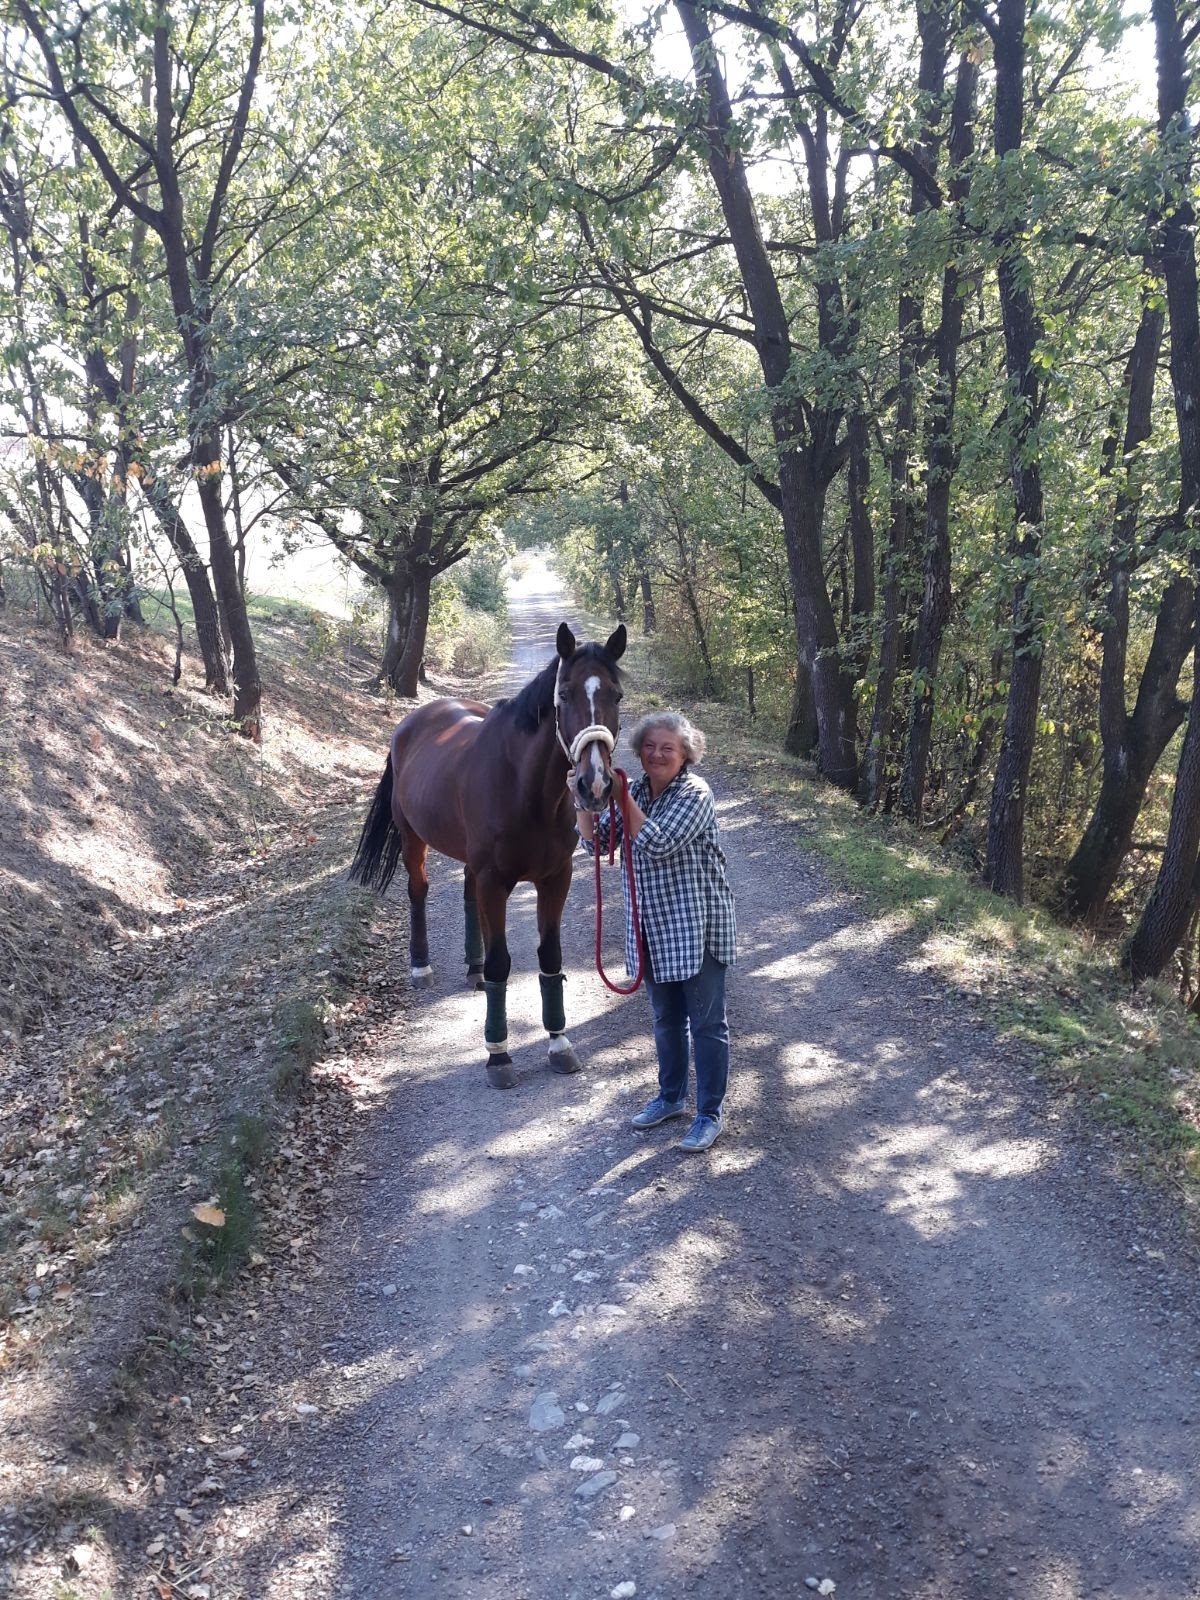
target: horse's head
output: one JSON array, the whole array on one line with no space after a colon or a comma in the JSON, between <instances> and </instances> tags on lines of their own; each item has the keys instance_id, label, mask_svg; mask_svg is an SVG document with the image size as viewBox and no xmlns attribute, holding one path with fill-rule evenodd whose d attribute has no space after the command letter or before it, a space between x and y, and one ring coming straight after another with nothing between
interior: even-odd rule
<instances>
[{"instance_id":1,"label":"horse's head","mask_svg":"<svg viewBox=\"0 0 1200 1600\"><path fill-rule=\"evenodd\" d=\"M619 729L619 705L622 693L618 662L625 650L628 636L622 623L603 645L588 642L580 647L566 622L559 626L557 638L558 657L555 702L558 736L577 775L575 785L579 804L599 812L607 803L613 787L611 754Z\"/></svg>"}]
</instances>

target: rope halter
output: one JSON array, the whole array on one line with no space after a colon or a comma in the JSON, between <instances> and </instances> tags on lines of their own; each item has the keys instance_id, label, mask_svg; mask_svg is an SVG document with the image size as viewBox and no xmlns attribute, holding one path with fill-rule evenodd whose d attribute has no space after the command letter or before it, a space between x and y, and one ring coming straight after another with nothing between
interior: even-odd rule
<instances>
[{"instance_id":1,"label":"rope halter","mask_svg":"<svg viewBox=\"0 0 1200 1600\"><path fill-rule=\"evenodd\" d=\"M578 767L583 751L589 743L596 742L604 744L611 755L616 740L613 734L607 726L600 724L590 725L577 734L569 746L564 738L556 716L556 732L559 743L572 767Z\"/></svg>"}]
</instances>

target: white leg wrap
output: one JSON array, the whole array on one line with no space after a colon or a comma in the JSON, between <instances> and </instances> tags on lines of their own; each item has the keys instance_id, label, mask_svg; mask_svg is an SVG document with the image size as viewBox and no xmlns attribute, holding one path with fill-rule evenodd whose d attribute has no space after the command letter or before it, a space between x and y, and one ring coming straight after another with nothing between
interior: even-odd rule
<instances>
[{"instance_id":1,"label":"white leg wrap","mask_svg":"<svg viewBox=\"0 0 1200 1600\"><path fill-rule=\"evenodd\" d=\"M503 1040L498 1042L490 1041L485 1038L484 1042L486 1050L492 1054L508 1053L508 1041L507 1037Z\"/></svg>"},{"instance_id":2,"label":"white leg wrap","mask_svg":"<svg viewBox=\"0 0 1200 1600\"><path fill-rule=\"evenodd\" d=\"M548 1051L550 1055L569 1052L573 1049L568 1036L564 1033L557 1035L551 1035L548 1044Z\"/></svg>"},{"instance_id":3,"label":"white leg wrap","mask_svg":"<svg viewBox=\"0 0 1200 1600\"><path fill-rule=\"evenodd\" d=\"M433 971L431 964L421 967L411 967L411 975L414 979L431 975Z\"/></svg>"}]
</instances>

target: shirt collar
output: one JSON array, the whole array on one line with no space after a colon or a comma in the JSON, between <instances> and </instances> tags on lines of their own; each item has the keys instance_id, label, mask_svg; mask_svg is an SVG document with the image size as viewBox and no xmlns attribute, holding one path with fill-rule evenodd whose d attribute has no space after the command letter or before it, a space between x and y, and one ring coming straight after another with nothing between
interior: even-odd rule
<instances>
[{"instance_id":1,"label":"shirt collar","mask_svg":"<svg viewBox=\"0 0 1200 1600\"><path fill-rule=\"evenodd\" d=\"M657 803L651 795L649 775L644 773L633 785L634 790L640 790L648 803ZM685 763L680 771L658 798L660 800L672 792L689 770L689 764ZM641 796L638 796L640 805L642 803Z\"/></svg>"}]
</instances>

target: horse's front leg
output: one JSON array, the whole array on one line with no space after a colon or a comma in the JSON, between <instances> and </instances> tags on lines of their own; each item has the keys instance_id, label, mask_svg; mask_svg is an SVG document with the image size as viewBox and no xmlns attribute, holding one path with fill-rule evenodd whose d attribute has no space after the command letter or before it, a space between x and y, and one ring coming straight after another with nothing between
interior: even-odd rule
<instances>
[{"instance_id":1,"label":"horse's front leg","mask_svg":"<svg viewBox=\"0 0 1200 1600\"><path fill-rule=\"evenodd\" d=\"M480 873L476 880L477 900L484 939L483 985L486 998L485 1045L488 1052L487 1075L492 1087L511 1088L516 1084L516 1076L508 1049L506 1003L506 985L512 965L506 941L506 907L511 888L488 873Z\"/></svg>"},{"instance_id":2,"label":"horse's front leg","mask_svg":"<svg viewBox=\"0 0 1200 1600\"><path fill-rule=\"evenodd\" d=\"M566 1034L566 1026L560 933L561 918L571 880L571 867L569 862L564 872L537 884L537 915L539 935L538 955L543 1024L549 1036L549 1061L553 1070L566 1075L581 1071L581 1065Z\"/></svg>"}]
</instances>

